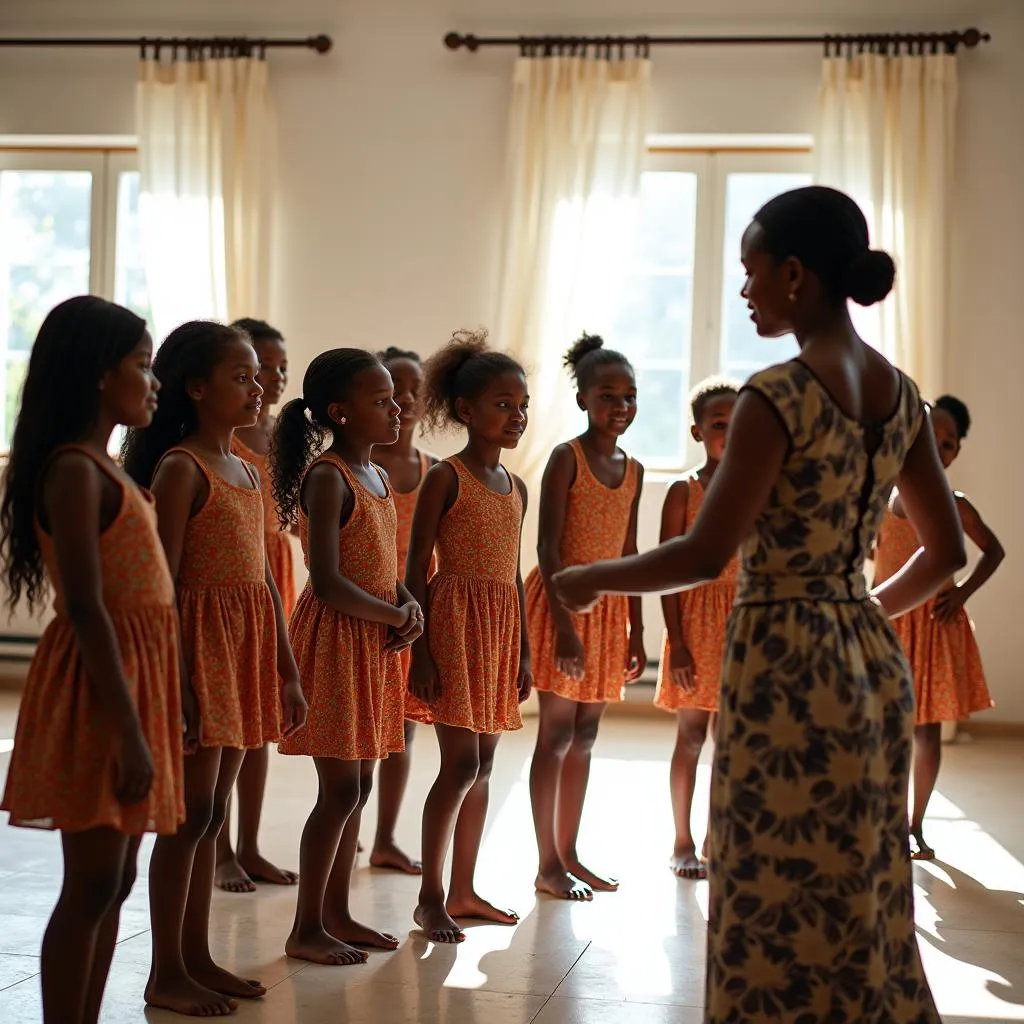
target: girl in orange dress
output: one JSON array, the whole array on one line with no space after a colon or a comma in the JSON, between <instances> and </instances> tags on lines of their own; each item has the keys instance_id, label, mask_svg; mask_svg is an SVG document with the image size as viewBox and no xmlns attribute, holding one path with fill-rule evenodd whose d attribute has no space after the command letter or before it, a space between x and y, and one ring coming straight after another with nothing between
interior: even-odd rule
<instances>
[{"instance_id":1,"label":"girl in orange dress","mask_svg":"<svg viewBox=\"0 0 1024 1024\"><path fill-rule=\"evenodd\" d=\"M234 428L254 425L261 407L257 356L246 336L234 328L197 320L173 330L157 353L153 369L163 386L161 405L149 429L129 431L123 447L125 469L139 483L153 486L161 537L177 592L184 668L195 690L201 726L200 749L185 761L186 822L176 836L158 838L150 862L150 899L153 934L153 960L146 996L148 1004L192 1015L231 1012L237 998L255 998L265 993L260 983L240 978L214 963L207 938L215 865L215 844L244 752L291 733L305 721L305 706L296 665L288 644L282 606L264 550L262 501L257 471L230 452Z\"/></svg>"},{"instance_id":2,"label":"girl in orange dress","mask_svg":"<svg viewBox=\"0 0 1024 1024\"><path fill-rule=\"evenodd\" d=\"M923 837L923 820L937 779L941 760L941 722L962 720L992 706L972 623L964 604L991 577L1005 557L1002 545L966 496L954 493L964 531L982 553L971 574L958 583L953 580L933 599L891 622L905 650L912 671L916 694L916 724L914 737L913 802L910 826L911 857L922 860L934 859L935 853ZM920 548L922 543L905 512L898 494L892 496L878 539L875 557L876 580L880 583L895 575ZM966 405L954 396L943 396L933 405L931 419L941 461L946 469L955 461L972 422Z\"/></svg>"},{"instance_id":3,"label":"girl in orange dress","mask_svg":"<svg viewBox=\"0 0 1024 1024\"><path fill-rule=\"evenodd\" d=\"M676 837L669 868L680 878L699 879L706 878L707 835L699 858L690 826L697 765L718 707L726 627L735 599L738 559L733 557L715 581L684 592L663 595L662 604L666 626L654 705L677 715L677 736L670 769L670 786ZM729 382L710 380L698 385L691 397L692 437L706 449L704 466L670 485L662 510L661 543L685 534L691 530L724 452L728 427L739 389Z\"/></svg>"},{"instance_id":4,"label":"girl in orange dress","mask_svg":"<svg viewBox=\"0 0 1024 1024\"><path fill-rule=\"evenodd\" d=\"M51 583L55 593L55 616L41 637L25 683L2 805L13 825L60 829L64 864L62 889L44 935L41 956L42 1011L46 1024L96 1024L116 940L121 906L134 885L139 844L144 832L173 833L183 819L182 772L182 716L173 585L159 541L151 499L134 485L106 454L116 426L145 427L153 417L159 386L151 371L152 343L143 320L124 308L89 295L62 302L48 314L34 343L4 479L0 517L2 558L10 608L25 597L30 608L38 608Z\"/></svg>"},{"instance_id":5,"label":"girl in orange dress","mask_svg":"<svg viewBox=\"0 0 1024 1024\"><path fill-rule=\"evenodd\" d=\"M387 473L395 504L397 517L396 546L399 578L404 578L414 513L423 480L436 459L415 447L414 440L422 416L421 395L424 375L418 353L391 347L377 355L391 375L394 386L394 398L400 409L400 431L398 441L375 449L372 457ZM405 749L380 762L379 771L377 828L370 860L372 866L417 875L422 871L421 862L411 859L395 842L395 831L411 768L411 746L415 733L415 721L407 718L404 731ZM402 679L407 681L412 649L407 647L400 654ZM411 703L411 694L404 698Z\"/></svg>"},{"instance_id":6,"label":"girl in orange dress","mask_svg":"<svg viewBox=\"0 0 1024 1024\"><path fill-rule=\"evenodd\" d=\"M265 545L269 566L280 596L286 622L295 605L295 574L291 537L281 526L273 494L267 457L274 420L270 410L281 401L287 381L288 361L284 338L280 331L261 320L245 318L231 325L247 334L259 358L259 371L256 378L263 390L261 409L255 426L237 428L233 436L232 452L257 469L260 481L264 515ZM217 844L217 866L215 883L225 891L242 893L255 891L255 882L283 885L294 885L298 878L295 872L279 868L261 855L258 843L260 822L269 764L268 745L246 751L237 779L238 809L238 851L232 850L230 800Z\"/></svg>"},{"instance_id":7,"label":"girl in orange dress","mask_svg":"<svg viewBox=\"0 0 1024 1024\"><path fill-rule=\"evenodd\" d=\"M441 757L440 772L425 802L422 832L423 879L414 919L432 941L450 943L466 938L456 922L461 917L515 925L518 915L496 907L475 893L474 876L485 822L491 768L500 733L521 728L520 703L528 697L532 678L519 554L522 519L526 506L526 486L501 465L501 451L516 448L527 425L528 390L524 370L511 356L489 350L483 334L457 333L449 344L425 363L424 416L432 427L458 425L467 429L467 444L460 453L432 467L423 483L414 518L406 579L411 593L427 611L426 635L414 645L408 686L421 705L407 708L407 715L435 726ZM446 897L441 873L454 829L455 840L450 887ZM435 548L438 572L427 583Z\"/></svg>"},{"instance_id":8,"label":"girl in orange dress","mask_svg":"<svg viewBox=\"0 0 1024 1024\"><path fill-rule=\"evenodd\" d=\"M637 390L633 368L622 354L605 348L601 338L584 334L569 350L564 361L577 384L577 404L587 413L588 427L579 437L555 448L547 464L541 488L538 563L525 582L526 614L541 718L530 773L530 790L539 854L537 890L566 900L592 899L594 889L615 892L619 883L583 867L577 853L577 841L590 770L591 752L607 702L622 700L624 683L636 681L646 666L640 600L618 596L605 598L589 616L572 616L550 595L550 579L562 567L636 553L637 514L644 469L616 445L635 418Z\"/></svg>"},{"instance_id":9,"label":"girl in orange dress","mask_svg":"<svg viewBox=\"0 0 1024 1024\"><path fill-rule=\"evenodd\" d=\"M279 744L281 754L312 756L319 782L318 797L302 832L298 899L294 923L285 948L289 956L327 965L361 964L368 957L359 947L395 949L399 939L353 920L348 900L362 811L371 790L374 762L404 749L402 684L397 651L412 642L422 629L422 612L398 580L395 505L385 476L370 460L374 445L393 444L399 436L400 420L390 374L373 354L358 349L334 349L316 356L305 373L302 396L286 404L278 420L271 451L275 490L284 523L298 522L309 578L291 617L290 633L310 702L307 728Z\"/></svg>"}]
</instances>

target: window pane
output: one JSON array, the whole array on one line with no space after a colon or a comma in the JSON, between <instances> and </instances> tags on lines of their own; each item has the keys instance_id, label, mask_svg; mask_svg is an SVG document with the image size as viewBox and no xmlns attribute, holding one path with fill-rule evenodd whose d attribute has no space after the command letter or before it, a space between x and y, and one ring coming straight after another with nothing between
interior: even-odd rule
<instances>
[{"instance_id":1,"label":"window pane","mask_svg":"<svg viewBox=\"0 0 1024 1024\"><path fill-rule=\"evenodd\" d=\"M725 214L721 352L720 366L722 374L742 380L768 365L791 358L797 353L793 338L765 339L758 336L745 301L740 295L745 276L740 259L740 245L743 233L754 215L765 202L782 192L811 184L811 175L776 173L734 173L727 176Z\"/></svg>"},{"instance_id":2,"label":"window pane","mask_svg":"<svg viewBox=\"0 0 1024 1024\"><path fill-rule=\"evenodd\" d=\"M114 301L128 308L152 325L152 318L142 250L139 211L139 174L135 171L120 173L118 183L116 229Z\"/></svg>"},{"instance_id":3,"label":"window pane","mask_svg":"<svg viewBox=\"0 0 1024 1024\"><path fill-rule=\"evenodd\" d=\"M652 464L665 464L680 465L686 449L685 437L689 424L689 415L685 405L688 388L688 371L646 368L639 364L636 368L638 394L636 419L623 440L624 447L642 461Z\"/></svg>"},{"instance_id":4,"label":"window pane","mask_svg":"<svg viewBox=\"0 0 1024 1024\"><path fill-rule=\"evenodd\" d=\"M44 317L52 307L71 296L89 293L90 275L91 206L92 174L86 171L26 171L0 170L0 354L0 391L5 397L5 414L0 425L0 447L9 446L30 348Z\"/></svg>"},{"instance_id":5,"label":"window pane","mask_svg":"<svg viewBox=\"0 0 1024 1024\"><path fill-rule=\"evenodd\" d=\"M637 364L647 359L665 359L688 362L692 330L693 284L692 274L650 275L633 273L626 278L619 296L613 321L614 333L608 342L626 353Z\"/></svg>"}]
</instances>

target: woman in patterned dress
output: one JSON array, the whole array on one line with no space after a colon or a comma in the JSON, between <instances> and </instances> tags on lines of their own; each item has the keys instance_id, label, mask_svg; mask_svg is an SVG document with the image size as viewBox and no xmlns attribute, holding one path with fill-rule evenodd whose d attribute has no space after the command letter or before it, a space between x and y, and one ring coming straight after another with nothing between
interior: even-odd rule
<instances>
[{"instance_id":1,"label":"woman in patterned dress","mask_svg":"<svg viewBox=\"0 0 1024 1024\"><path fill-rule=\"evenodd\" d=\"M640 556L566 570L555 583L566 606L585 609L604 592L666 592L716 578L739 545L742 567L727 639L713 778L706 1019L713 1024L760 1020L841 1024L938 1024L939 1020L921 965L914 928L906 804L914 722L913 686L906 658L887 619L926 601L965 561L963 533L917 388L855 334L846 301L879 302L891 289L895 266L886 254L870 250L866 220L849 196L818 186L787 192L762 207L743 237L744 295L760 336L796 335L801 356L753 376L735 406L726 453L691 532ZM897 479L908 516L921 536L922 547L900 572L869 594L862 567Z\"/></svg>"}]
</instances>

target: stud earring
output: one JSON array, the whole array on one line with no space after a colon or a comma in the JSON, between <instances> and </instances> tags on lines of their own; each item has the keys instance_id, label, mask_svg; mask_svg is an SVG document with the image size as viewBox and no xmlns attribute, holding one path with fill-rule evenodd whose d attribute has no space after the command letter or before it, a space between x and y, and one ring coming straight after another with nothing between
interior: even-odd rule
<instances>
[{"instance_id":1,"label":"stud earring","mask_svg":"<svg viewBox=\"0 0 1024 1024\"><path fill-rule=\"evenodd\" d=\"M790 303L794 303L797 298L795 291L790 291L788 297Z\"/></svg>"},{"instance_id":2,"label":"stud earring","mask_svg":"<svg viewBox=\"0 0 1024 1024\"><path fill-rule=\"evenodd\" d=\"M347 418L343 415L340 419L340 425L344 426L347 422Z\"/></svg>"}]
</instances>

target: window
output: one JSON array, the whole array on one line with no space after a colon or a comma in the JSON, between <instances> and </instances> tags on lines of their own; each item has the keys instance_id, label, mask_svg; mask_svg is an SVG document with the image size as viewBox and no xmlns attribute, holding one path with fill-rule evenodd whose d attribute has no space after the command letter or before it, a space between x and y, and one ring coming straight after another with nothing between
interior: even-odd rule
<instances>
[{"instance_id":1,"label":"window","mask_svg":"<svg viewBox=\"0 0 1024 1024\"><path fill-rule=\"evenodd\" d=\"M790 357L794 352L792 339L759 339L740 291L744 276L739 254L741 236L756 210L774 194L811 183L809 150L795 145L785 151L762 149L651 150L642 180L639 217L624 278L615 297L607 335L608 342L632 358L638 377L638 415L628 437L628 447L652 469L679 470L700 457L689 431L688 393L698 382L717 373L741 381L760 368Z\"/></svg>"},{"instance_id":2,"label":"window","mask_svg":"<svg viewBox=\"0 0 1024 1024\"><path fill-rule=\"evenodd\" d=\"M149 308L141 252L138 212L139 181L133 153L121 151L17 148L5 151L0 144L0 393L5 397L0 426L0 451L9 446L32 343L48 310L70 296L91 292L117 301L149 320Z\"/></svg>"}]
</instances>

